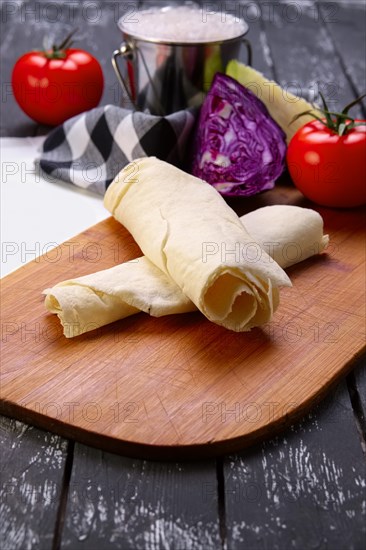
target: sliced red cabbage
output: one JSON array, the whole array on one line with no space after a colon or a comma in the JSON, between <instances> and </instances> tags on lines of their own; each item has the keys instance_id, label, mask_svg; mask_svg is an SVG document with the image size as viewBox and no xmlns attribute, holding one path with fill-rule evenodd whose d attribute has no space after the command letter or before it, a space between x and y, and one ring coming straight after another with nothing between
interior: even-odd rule
<instances>
[{"instance_id":1,"label":"sliced red cabbage","mask_svg":"<svg viewBox=\"0 0 366 550\"><path fill-rule=\"evenodd\" d=\"M210 89L202 105L194 141L193 152L192 173L211 184L223 195L241 195L248 196L273 187L276 180L285 168L286 136L282 130L269 114L264 104L249 90L227 75L217 73Z\"/></svg>"}]
</instances>

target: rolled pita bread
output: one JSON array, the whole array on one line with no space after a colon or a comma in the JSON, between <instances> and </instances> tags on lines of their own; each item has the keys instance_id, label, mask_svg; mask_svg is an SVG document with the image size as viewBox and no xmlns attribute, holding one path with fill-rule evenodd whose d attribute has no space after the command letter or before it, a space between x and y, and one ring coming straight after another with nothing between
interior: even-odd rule
<instances>
[{"instance_id":1,"label":"rolled pita bread","mask_svg":"<svg viewBox=\"0 0 366 550\"><path fill-rule=\"evenodd\" d=\"M140 258L88 275L59 283L55 287L43 291L46 295L45 304L47 310L58 315L64 330L64 335L69 338L79 335L142 311L155 317L192 311L196 309L194 305L181 291L178 286L145 257Z\"/></svg>"},{"instance_id":2,"label":"rolled pita bread","mask_svg":"<svg viewBox=\"0 0 366 550\"><path fill-rule=\"evenodd\" d=\"M45 303L48 310L58 315L63 326L66 338L76 336L142 311L156 317L172 314L193 311L197 308L175 283L145 257L140 258L99 272L75 279L62 282L45 291L46 297ZM253 239L269 252L283 268L290 266L322 251L328 243L329 237L323 234L323 220L316 211L295 206L275 205L259 209L239 218Z\"/></svg>"},{"instance_id":3,"label":"rolled pita bread","mask_svg":"<svg viewBox=\"0 0 366 550\"><path fill-rule=\"evenodd\" d=\"M214 188L202 180L182 171L170 164L153 157L137 159L125 167L114 180L105 194L104 203L113 216L127 228L147 258L176 283L181 290L209 320L228 329L241 332L268 322L278 304L279 287L292 285L287 275L251 237L246 231L239 218Z\"/></svg>"},{"instance_id":4,"label":"rolled pita bread","mask_svg":"<svg viewBox=\"0 0 366 550\"><path fill-rule=\"evenodd\" d=\"M323 220L319 213L311 209L287 205L272 205L255 210L243 216L241 220L248 232L261 246L283 269L287 268L323 251L329 243L329 236L323 234Z\"/></svg>"}]
</instances>

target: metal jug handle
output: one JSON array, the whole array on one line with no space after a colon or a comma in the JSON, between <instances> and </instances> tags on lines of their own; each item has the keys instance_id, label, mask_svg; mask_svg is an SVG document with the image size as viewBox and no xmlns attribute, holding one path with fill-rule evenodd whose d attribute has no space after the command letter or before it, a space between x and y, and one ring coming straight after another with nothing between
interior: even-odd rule
<instances>
[{"instance_id":1,"label":"metal jug handle","mask_svg":"<svg viewBox=\"0 0 366 550\"><path fill-rule=\"evenodd\" d=\"M243 37L242 42L245 46L247 50L247 57L248 55L247 64L248 66L252 66L252 62L253 56L252 48L251 44L249 40Z\"/></svg>"},{"instance_id":2,"label":"metal jug handle","mask_svg":"<svg viewBox=\"0 0 366 550\"><path fill-rule=\"evenodd\" d=\"M151 86L156 98L157 105L160 110L160 115L164 116L165 112L163 107L161 103L153 80L151 77L147 64L143 55L141 51L135 46L131 44L126 42L122 42L120 48L114 51L112 55L111 61L117 77L121 86L126 92L135 110L138 111L139 109L133 96L131 90L121 72L118 63L118 59L120 56L127 60L132 60L135 52L140 55L147 75Z\"/></svg>"},{"instance_id":3,"label":"metal jug handle","mask_svg":"<svg viewBox=\"0 0 366 550\"><path fill-rule=\"evenodd\" d=\"M134 52L132 45L126 42L122 42L120 48L114 51L112 55L111 62L119 82L123 90L125 90L135 110L139 110L134 99L132 96L131 90L122 74L118 64L118 59L120 56L127 60L132 60Z\"/></svg>"}]
</instances>

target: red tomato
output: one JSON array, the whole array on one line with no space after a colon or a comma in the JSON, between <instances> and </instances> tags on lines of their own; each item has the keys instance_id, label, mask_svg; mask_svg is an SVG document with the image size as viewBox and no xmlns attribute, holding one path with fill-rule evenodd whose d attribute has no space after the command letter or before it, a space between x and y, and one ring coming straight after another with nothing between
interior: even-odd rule
<instances>
[{"instance_id":1,"label":"red tomato","mask_svg":"<svg viewBox=\"0 0 366 550\"><path fill-rule=\"evenodd\" d=\"M288 147L287 154L287 161L289 172L296 187L308 198L321 205L333 207L355 207L366 203L366 121L354 121L358 122L365 122L365 125L355 127L342 137L317 120L304 124L293 137Z\"/></svg>"},{"instance_id":2,"label":"red tomato","mask_svg":"<svg viewBox=\"0 0 366 550\"><path fill-rule=\"evenodd\" d=\"M41 51L29 52L19 58L14 67L12 75L12 86L15 97L19 105L28 116L40 123L50 125L58 125L73 116L97 106L102 95L103 89L103 74L99 62L89 53L79 49L65 49L63 58L49 58L46 53Z\"/></svg>"}]
</instances>

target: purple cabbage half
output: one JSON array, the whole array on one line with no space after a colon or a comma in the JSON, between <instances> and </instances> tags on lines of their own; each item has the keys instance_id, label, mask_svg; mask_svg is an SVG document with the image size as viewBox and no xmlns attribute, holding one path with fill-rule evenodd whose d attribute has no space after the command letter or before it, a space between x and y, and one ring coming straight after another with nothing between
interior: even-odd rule
<instances>
[{"instance_id":1,"label":"purple cabbage half","mask_svg":"<svg viewBox=\"0 0 366 550\"><path fill-rule=\"evenodd\" d=\"M264 104L248 89L232 78L221 73L217 73L202 106L194 139L191 173L211 184L224 196L247 196L273 188L275 182L285 168L286 136L282 130L269 114Z\"/></svg>"}]
</instances>

